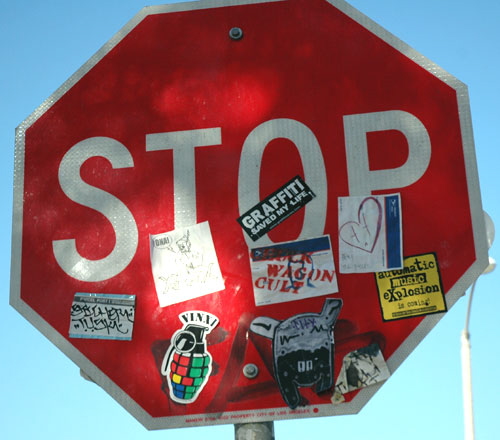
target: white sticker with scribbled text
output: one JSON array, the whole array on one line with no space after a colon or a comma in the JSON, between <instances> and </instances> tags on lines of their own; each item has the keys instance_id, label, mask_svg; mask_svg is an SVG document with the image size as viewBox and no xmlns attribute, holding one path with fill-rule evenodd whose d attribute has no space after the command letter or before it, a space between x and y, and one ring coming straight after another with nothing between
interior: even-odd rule
<instances>
[{"instance_id":1,"label":"white sticker with scribbled text","mask_svg":"<svg viewBox=\"0 0 500 440\"><path fill-rule=\"evenodd\" d=\"M150 236L151 260L153 276L160 306L163 307L206 295L225 289L208 221L191 226L180 228L164 233Z\"/></svg>"},{"instance_id":2,"label":"white sticker with scribbled text","mask_svg":"<svg viewBox=\"0 0 500 440\"><path fill-rule=\"evenodd\" d=\"M76 293L74 297L71 309L70 318L69 336L73 338L99 339L122 340L131 340L132 336L135 310L135 295L92 293Z\"/></svg>"}]
</instances>

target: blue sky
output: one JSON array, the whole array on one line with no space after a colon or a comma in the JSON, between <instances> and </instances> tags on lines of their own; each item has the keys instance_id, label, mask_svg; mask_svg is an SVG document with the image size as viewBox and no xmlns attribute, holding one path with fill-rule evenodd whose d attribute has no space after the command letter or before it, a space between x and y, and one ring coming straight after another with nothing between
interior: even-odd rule
<instances>
[{"instance_id":1,"label":"blue sky","mask_svg":"<svg viewBox=\"0 0 500 440\"><path fill-rule=\"evenodd\" d=\"M0 71L0 144L2 159L0 165L1 221L0 286L3 300L0 307L0 330L3 352L0 364L2 439L65 439L72 440L116 438L122 439L169 438L180 435L186 440L203 437L208 439L233 438L233 425L149 432L99 387L81 378L77 367L49 341L8 305L13 177L14 129L28 116L145 5L142 1L130 0L44 1L0 1L0 57L2 64ZM498 227L500 223L500 199L498 189L499 140L500 62L498 58L500 4L491 0L459 1L351 0L351 4L408 44L468 85L483 206ZM310 438L312 434L338 438L431 439L461 438L463 434L460 353L460 333L465 321L466 300L462 297L362 410L358 415L275 422L275 438ZM500 384L495 372L500 359L500 349L497 342L500 269L480 278L475 292L470 329L472 342L474 401L477 438L491 439L497 436ZM498 240L490 250L490 255L498 260ZM438 189L428 197L442 197Z\"/></svg>"}]
</instances>

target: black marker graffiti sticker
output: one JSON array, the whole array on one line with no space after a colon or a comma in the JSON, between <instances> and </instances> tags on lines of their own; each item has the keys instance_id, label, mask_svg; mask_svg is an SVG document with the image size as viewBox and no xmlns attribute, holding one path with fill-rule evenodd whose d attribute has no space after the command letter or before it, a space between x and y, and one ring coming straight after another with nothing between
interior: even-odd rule
<instances>
[{"instance_id":1,"label":"black marker graffiti sticker","mask_svg":"<svg viewBox=\"0 0 500 440\"><path fill-rule=\"evenodd\" d=\"M296 176L290 181L239 217L237 221L252 240L255 241L264 235L284 220L301 208L316 196L313 192L303 180L300 176Z\"/></svg>"},{"instance_id":2,"label":"black marker graffiti sticker","mask_svg":"<svg viewBox=\"0 0 500 440\"><path fill-rule=\"evenodd\" d=\"M135 311L135 295L110 294L92 293L76 293L72 304L69 333L69 337L76 338L106 339L115 340L131 340L133 328Z\"/></svg>"},{"instance_id":3,"label":"black marker graffiti sticker","mask_svg":"<svg viewBox=\"0 0 500 440\"><path fill-rule=\"evenodd\" d=\"M283 321L267 317L259 317L254 319L249 327L251 331L272 340L274 373L283 399L290 408L294 409L301 404L302 398L299 392L299 387L314 387L317 394L327 390L333 386L333 367L334 345L333 329L342 306L342 300L338 299L327 298L322 309L321 313L307 313L295 315Z\"/></svg>"},{"instance_id":4,"label":"black marker graffiti sticker","mask_svg":"<svg viewBox=\"0 0 500 440\"><path fill-rule=\"evenodd\" d=\"M330 237L326 235L320 237L297 241L278 243L268 246L250 249L250 254L252 278L256 306L304 299L338 292L337 280Z\"/></svg>"},{"instance_id":5,"label":"black marker graffiti sticker","mask_svg":"<svg viewBox=\"0 0 500 440\"><path fill-rule=\"evenodd\" d=\"M183 327L172 335L170 346L165 354L161 367L161 374L166 376L169 388L170 398L177 403L188 404L195 401L208 381L212 370L212 357L207 350L206 335L214 329L220 321L217 317L207 312L199 311L189 311L179 315L179 319L183 322Z\"/></svg>"}]
</instances>

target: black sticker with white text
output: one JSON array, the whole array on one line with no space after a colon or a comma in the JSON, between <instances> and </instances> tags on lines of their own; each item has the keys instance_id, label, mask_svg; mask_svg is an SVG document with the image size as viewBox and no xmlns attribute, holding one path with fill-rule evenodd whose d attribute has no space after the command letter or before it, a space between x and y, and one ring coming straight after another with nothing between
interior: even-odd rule
<instances>
[{"instance_id":1,"label":"black sticker with white text","mask_svg":"<svg viewBox=\"0 0 500 440\"><path fill-rule=\"evenodd\" d=\"M297 176L239 217L237 220L252 240L255 241L264 235L284 220L301 208L315 197L314 193L298 174Z\"/></svg>"}]
</instances>

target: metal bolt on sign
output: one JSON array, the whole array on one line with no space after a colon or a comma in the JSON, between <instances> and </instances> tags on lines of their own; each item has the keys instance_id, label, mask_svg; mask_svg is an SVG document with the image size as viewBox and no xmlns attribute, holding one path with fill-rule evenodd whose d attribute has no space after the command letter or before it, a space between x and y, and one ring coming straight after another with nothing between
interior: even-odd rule
<instances>
[{"instance_id":1,"label":"metal bolt on sign","mask_svg":"<svg viewBox=\"0 0 500 440\"><path fill-rule=\"evenodd\" d=\"M243 36L243 31L241 28L237 27L233 27L229 32L229 34L230 38L234 40L238 40L242 38Z\"/></svg>"},{"instance_id":2,"label":"metal bolt on sign","mask_svg":"<svg viewBox=\"0 0 500 440\"><path fill-rule=\"evenodd\" d=\"M257 366L254 364L246 364L243 369L243 373L246 378L250 379L254 379L259 374L259 370Z\"/></svg>"}]
</instances>

